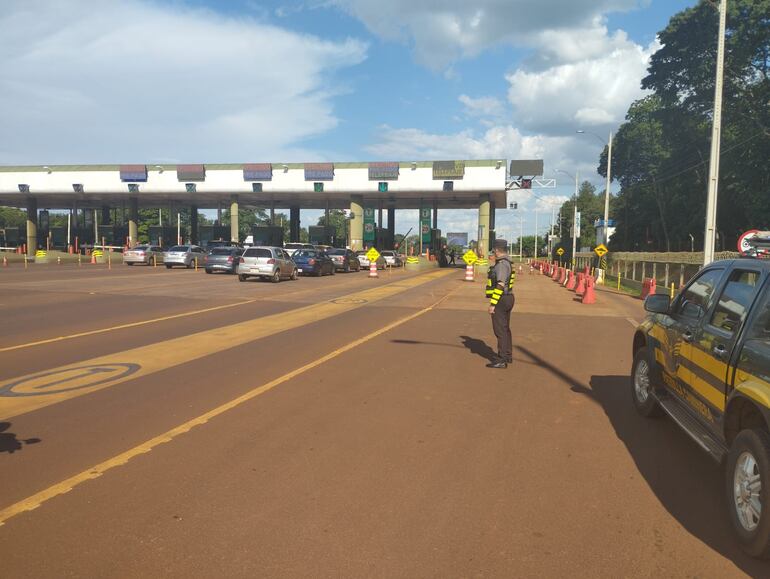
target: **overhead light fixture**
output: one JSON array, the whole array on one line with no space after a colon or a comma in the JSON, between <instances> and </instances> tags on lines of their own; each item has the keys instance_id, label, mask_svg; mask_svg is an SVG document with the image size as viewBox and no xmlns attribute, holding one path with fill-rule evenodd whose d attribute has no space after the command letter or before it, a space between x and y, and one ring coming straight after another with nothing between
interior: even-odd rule
<instances>
[{"instance_id":1,"label":"overhead light fixture","mask_svg":"<svg viewBox=\"0 0 770 579\"><path fill-rule=\"evenodd\" d=\"M287 173L289 169L289 168L287 164L283 164L282 166L284 174L285 173Z\"/></svg>"},{"instance_id":2,"label":"overhead light fixture","mask_svg":"<svg viewBox=\"0 0 770 579\"><path fill-rule=\"evenodd\" d=\"M502 167L503 163L503 161L499 160L496 163L496 169L498 170Z\"/></svg>"},{"instance_id":3,"label":"overhead light fixture","mask_svg":"<svg viewBox=\"0 0 770 579\"><path fill-rule=\"evenodd\" d=\"M129 193L138 193L139 191L139 184L135 183L129 183L128 185L128 189Z\"/></svg>"},{"instance_id":4,"label":"overhead light fixture","mask_svg":"<svg viewBox=\"0 0 770 579\"><path fill-rule=\"evenodd\" d=\"M74 184L72 185L74 193L82 193L84 192L84 188L82 184Z\"/></svg>"},{"instance_id":5,"label":"overhead light fixture","mask_svg":"<svg viewBox=\"0 0 770 579\"><path fill-rule=\"evenodd\" d=\"M197 192L197 188L196 183L186 183L185 188L186 186L186 192L189 193L195 193Z\"/></svg>"},{"instance_id":6,"label":"overhead light fixture","mask_svg":"<svg viewBox=\"0 0 770 579\"><path fill-rule=\"evenodd\" d=\"M49 174L53 173L52 172L52 169L48 166L43 166L43 170L44 170Z\"/></svg>"},{"instance_id":7,"label":"overhead light fixture","mask_svg":"<svg viewBox=\"0 0 770 579\"><path fill-rule=\"evenodd\" d=\"M24 193L27 194L30 192L30 188L28 184L18 184L18 188L20 193Z\"/></svg>"},{"instance_id":8,"label":"overhead light fixture","mask_svg":"<svg viewBox=\"0 0 770 579\"><path fill-rule=\"evenodd\" d=\"M411 168L413 171L417 169L417 164L416 162L412 162L411 164Z\"/></svg>"},{"instance_id":9,"label":"overhead light fixture","mask_svg":"<svg viewBox=\"0 0 770 579\"><path fill-rule=\"evenodd\" d=\"M164 168L163 167L159 165L155 165L154 168L158 169L159 174L164 172Z\"/></svg>"}]
</instances>

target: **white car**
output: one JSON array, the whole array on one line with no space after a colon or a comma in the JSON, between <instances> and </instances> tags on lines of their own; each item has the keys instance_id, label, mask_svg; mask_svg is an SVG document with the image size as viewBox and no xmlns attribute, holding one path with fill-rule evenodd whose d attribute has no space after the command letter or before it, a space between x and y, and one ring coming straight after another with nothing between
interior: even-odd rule
<instances>
[{"instance_id":1,"label":"white car","mask_svg":"<svg viewBox=\"0 0 770 579\"><path fill-rule=\"evenodd\" d=\"M389 250L385 250L381 252L381 255L385 260L388 266L393 267L402 267L402 262L400 257L395 251Z\"/></svg>"},{"instance_id":2,"label":"white car","mask_svg":"<svg viewBox=\"0 0 770 579\"><path fill-rule=\"evenodd\" d=\"M366 251L361 250L361 251L356 252L356 257L358 258L360 265L362 269L368 269L370 266L370 260L366 256ZM387 263L385 258L381 254L376 263L377 269L385 269Z\"/></svg>"}]
</instances>

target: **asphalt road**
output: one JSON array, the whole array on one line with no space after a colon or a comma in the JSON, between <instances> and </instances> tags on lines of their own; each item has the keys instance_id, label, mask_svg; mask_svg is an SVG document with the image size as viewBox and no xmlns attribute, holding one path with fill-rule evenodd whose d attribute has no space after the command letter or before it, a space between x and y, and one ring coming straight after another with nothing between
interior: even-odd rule
<instances>
[{"instance_id":1,"label":"asphalt road","mask_svg":"<svg viewBox=\"0 0 770 579\"><path fill-rule=\"evenodd\" d=\"M463 283L463 270L385 273L371 280L364 273L270 284L181 270L55 265L0 270L0 576L5 577L652 577L770 576L770 565L743 556L732 539L722 499L722 471L668 420L644 420L632 410L627 380L633 324L643 316L640 301L603 291L596 305L584 306L546 277L520 275L514 317L514 365L503 371L484 368L494 342L480 283Z\"/></svg>"}]
</instances>

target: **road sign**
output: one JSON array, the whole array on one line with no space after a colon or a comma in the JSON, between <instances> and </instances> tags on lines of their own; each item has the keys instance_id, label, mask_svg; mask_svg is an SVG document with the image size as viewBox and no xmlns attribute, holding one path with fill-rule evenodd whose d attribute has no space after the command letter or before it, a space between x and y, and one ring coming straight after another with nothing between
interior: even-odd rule
<instances>
[{"instance_id":1,"label":"road sign","mask_svg":"<svg viewBox=\"0 0 770 579\"><path fill-rule=\"evenodd\" d=\"M565 252L565 250L561 247L559 247L556 252L561 258Z\"/></svg>"},{"instance_id":2,"label":"road sign","mask_svg":"<svg viewBox=\"0 0 770 579\"><path fill-rule=\"evenodd\" d=\"M371 247L366 254L366 256L370 263L376 263L380 256L380 254L375 247Z\"/></svg>"},{"instance_id":3,"label":"road sign","mask_svg":"<svg viewBox=\"0 0 770 579\"><path fill-rule=\"evenodd\" d=\"M471 250L468 250L463 256L462 258L465 262L468 265L472 265L478 261L478 258L475 252Z\"/></svg>"},{"instance_id":4,"label":"road sign","mask_svg":"<svg viewBox=\"0 0 770 579\"><path fill-rule=\"evenodd\" d=\"M608 253L608 249L607 248L604 244L599 244L594 250L594 251L600 258L607 254Z\"/></svg>"}]
</instances>

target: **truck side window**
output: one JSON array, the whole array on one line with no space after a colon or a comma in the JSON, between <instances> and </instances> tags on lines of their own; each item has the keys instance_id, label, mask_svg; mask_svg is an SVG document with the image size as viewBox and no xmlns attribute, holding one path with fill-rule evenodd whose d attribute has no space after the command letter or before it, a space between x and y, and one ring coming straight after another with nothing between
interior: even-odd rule
<instances>
[{"instance_id":1,"label":"truck side window","mask_svg":"<svg viewBox=\"0 0 770 579\"><path fill-rule=\"evenodd\" d=\"M761 340L770 344L770 288L767 288L760 300L757 315L748 331L747 338Z\"/></svg>"},{"instance_id":2,"label":"truck side window","mask_svg":"<svg viewBox=\"0 0 770 579\"><path fill-rule=\"evenodd\" d=\"M759 272L754 271L736 270L731 273L727 283L720 297L711 320L711 325L731 333L739 329L753 300L760 278Z\"/></svg>"},{"instance_id":3,"label":"truck side window","mask_svg":"<svg viewBox=\"0 0 770 579\"><path fill-rule=\"evenodd\" d=\"M711 303L716 286L723 274L723 270L719 269L714 269L702 273L685 291L679 299L674 313L695 320L701 319L708 309Z\"/></svg>"}]
</instances>

